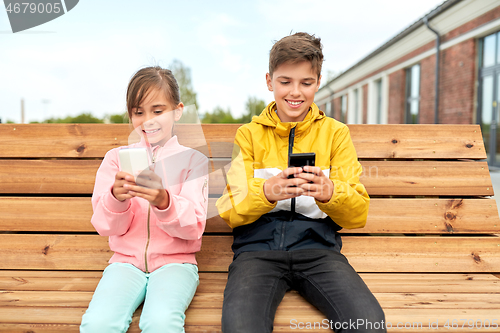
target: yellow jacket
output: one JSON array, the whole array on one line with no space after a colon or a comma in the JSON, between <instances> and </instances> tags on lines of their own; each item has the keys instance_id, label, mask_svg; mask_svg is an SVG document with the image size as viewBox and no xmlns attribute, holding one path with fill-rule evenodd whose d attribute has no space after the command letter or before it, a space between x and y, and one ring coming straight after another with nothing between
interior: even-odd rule
<instances>
[{"instance_id":1,"label":"yellow jacket","mask_svg":"<svg viewBox=\"0 0 500 333\"><path fill-rule=\"evenodd\" d=\"M339 226L350 229L363 227L366 221L370 199L364 187L359 180L362 170L352 143L348 126L328 117L313 103L303 122L282 123L275 111L277 105L272 101L259 116L254 116L251 123L244 125L237 131L231 167L227 175L227 185L223 195L216 203L220 216L233 228L253 223L264 214L281 210L290 211L291 199L272 203L268 201L263 192L263 185L265 181L288 167L288 154L289 136L291 129L295 126L295 137L293 147L293 153L316 152L316 163L332 181L334 185L334 193L328 203L321 203L311 197L303 196L296 198L296 212L313 219L321 219L328 216Z\"/></svg>"}]
</instances>

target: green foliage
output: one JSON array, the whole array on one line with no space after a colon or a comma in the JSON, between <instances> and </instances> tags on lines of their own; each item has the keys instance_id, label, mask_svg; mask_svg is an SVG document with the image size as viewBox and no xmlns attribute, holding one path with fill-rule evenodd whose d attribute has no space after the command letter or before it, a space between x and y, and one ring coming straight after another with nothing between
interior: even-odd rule
<instances>
[{"instance_id":1,"label":"green foliage","mask_svg":"<svg viewBox=\"0 0 500 333\"><path fill-rule=\"evenodd\" d=\"M240 122L242 123L246 123L251 122L253 116L260 115L260 114L264 109L267 105L263 100L258 99L258 98L253 96L249 96L245 106L247 112L240 118Z\"/></svg>"},{"instance_id":2,"label":"green foliage","mask_svg":"<svg viewBox=\"0 0 500 333\"><path fill-rule=\"evenodd\" d=\"M246 112L242 117L238 118L233 117L229 108L226 110L219 106L215 107L212 112L207 112L203 118L202 123L246 123L250 122L253 116L258 115L263 111L266 106L266 104L263 100L250 96L245 104Z\"/></svg>"},{"instance_id":3,"label":"green foliage","mask_svg":"<svg viewBox=\"0 0 500 333\"><path fill-rule=\"evenodd\" d=\"M216 106L212 112L207 112L203 118L201 123L238 123L240 119L235 119L232 115L229 108L226 110L219 106Z\"/></svg>"},{"instance_id":4,"label":"green foliage","mask_svg":"<svg viewBox=\"0 0 500 333\"><path fill-rule=\"evenodd\" d=\"M198 109L197 94L194 90L191 79L191 71L189 67L184 66L182 62L178 60L173 60L169 68L172 72L176 79L179 86L181 101L186 107L194 105L197 111ZM184 111L179 123L197 123L199 119L195 109L191 108L186 108Z\"/></svg>"},{"instance_id":5,"label":"green foliage","mask_svg":"<svg viewBox=\"0 0 500 333\"><path fill-rule=\"evenodd\" d=\"M73 116L68 116L64 118L50 118L44 121L44 123L101 123L105 122L101 119L95 117L89 112L87 113L83 113L79 115L72 117Z\"/></svg>"},{"instance_id":6,"label":"green foliage","mask_svg":"<svg viewBox=\"0 0 500 333\"><path fill-rule=\"evenodd\" d=\"M109 119L110 123L116 124L125 123L129 123L129 121L128 112L125 112L121 114L116 114L109 116Z\"/></svg>"}]
</instances>

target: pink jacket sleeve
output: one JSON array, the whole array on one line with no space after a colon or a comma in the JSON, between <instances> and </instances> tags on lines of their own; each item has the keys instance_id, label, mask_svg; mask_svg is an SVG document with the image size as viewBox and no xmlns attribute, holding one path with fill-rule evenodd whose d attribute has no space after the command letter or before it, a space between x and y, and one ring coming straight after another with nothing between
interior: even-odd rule
<instances>
[{"instance_id":1,"label":"pink jacket sleeve","mask_svg":"<svg viewBox=\"0 0 500 333\"><path fill-rule=\"evenodd\" d=\"M168 208L164 210L160 210L155 207L152 210L157 218L157 226L171 236L187 240L196 240L201 238L205 228L206 223L208 200L208 159L203 155L196 153L191 161L191 166L187 174L187 178L180 181L181 191L176 195L169 191L170 202Z\"/></svg>"},{"instance_id":2,"label":"pink jacket sleeve","mask_svg":"<svg viewBox=\"0 0 500 333\"><path fill-rule=\"evenodd\" d=\"M112 193L112 189L115 179L116 174L119 170L117 149L113 149L106 154L97 172L94 189L92 197L92 206L94 211L91 222L99 234L103 236L107 236L122 235L126 233L129 228L134 216L131 206L131 200L128 199L122 202L116 199Z\"/></svg>"}]
</instances>

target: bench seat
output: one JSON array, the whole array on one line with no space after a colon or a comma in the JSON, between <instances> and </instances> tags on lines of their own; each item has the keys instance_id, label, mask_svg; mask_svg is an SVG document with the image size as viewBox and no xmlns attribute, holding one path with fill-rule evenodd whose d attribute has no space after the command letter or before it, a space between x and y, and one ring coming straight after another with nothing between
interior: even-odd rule
<instances>
[{"instance_id":1,"label":"bench seat","mask_svg":"<svg viewBox=\"0 0 500 333\"><path fill-rule=\"evenodd\" d=\"M485 332L478 325L500 325L500 221L495 201L479 125L349 125L351 135L364 171L361 180L372 198L366 228L343 231L343 252L382 305L390 331L435 332L437 328L454 332ZM78 332L80 321L111 254L105 237L98 236L90 222L92 211L90 200L96 172L105 153L112 148L128 144L129 125L80 124L40 124L24 125L0 124L0 265L0 332ZM205 125L201 126L206 142L199 139L200 126L177 125L179 141L206 154L211 160L209 216L201 250L197 255L200 274L200 285L186 315L186 332L219 332L223 293L231 260L231 230L217 214L215 204L225 185L222 169L229 166L233 139L239 125ZM323 331L324 316L293 291L287 293L276 314L274 332ZM135 313L129 332L139 332L140 307ZM473 330L465 320L474 321Z\"/></svg>"}]
</instances>

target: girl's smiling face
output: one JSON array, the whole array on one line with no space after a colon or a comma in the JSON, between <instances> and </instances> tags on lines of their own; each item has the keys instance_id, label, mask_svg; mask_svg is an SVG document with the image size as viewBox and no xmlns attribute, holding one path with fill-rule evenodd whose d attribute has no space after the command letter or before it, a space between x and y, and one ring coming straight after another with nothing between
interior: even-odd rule
<instances>
[{"instance_id":1,"label":"girl's smiling face","mask_svg":"<svg viewBox=\"0 0 500 333\"><path fill-rule=\"evenodd\" d=\"M166 96L161 90L155 89L151 89L146 95L142 103L137 107L132 108L132 115L131 120L134 128L143 135L145 135L150 143L156 145L164 145L172 136L172 129L175 122L179 120L182 114L183 103L179 103L177 106L173 106L171 102L167 100Z\"/></svg>"}]
</instances>

